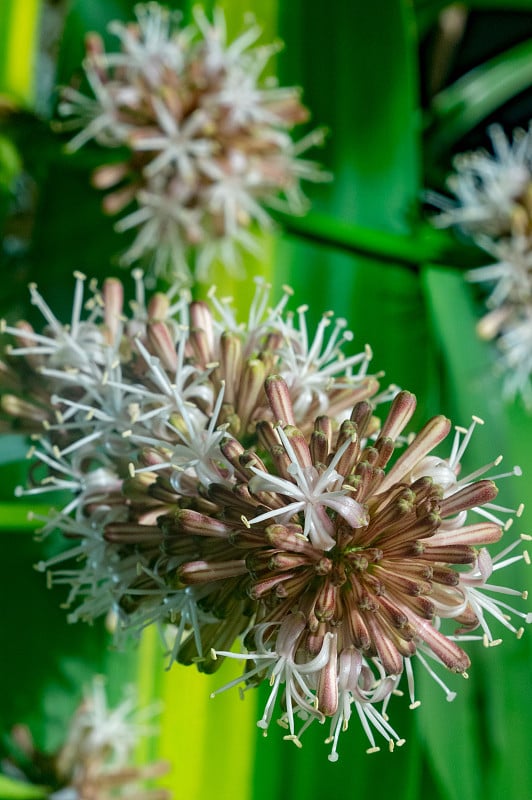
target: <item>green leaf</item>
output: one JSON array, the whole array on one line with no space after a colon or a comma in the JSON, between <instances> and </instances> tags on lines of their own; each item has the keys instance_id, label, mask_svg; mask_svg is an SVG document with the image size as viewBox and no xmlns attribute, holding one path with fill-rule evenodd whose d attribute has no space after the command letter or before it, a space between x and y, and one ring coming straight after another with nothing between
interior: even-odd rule
<instances>
[{"instance_id":1,"label":"green leaf","mask_svg":"<svg viewBox=\"0 0 532 800\"><path fill-rule=\"evenodd\" d=\"M476 800L484 796L481 789L484 784L480 770L473 769L472 765L481 763L482 758L478 725L479 712L476 706L475 687L473 679L466 681L459 676L451 676L436 665L436 670L451 687L457 691L457 698L449 704L432 677L417 663L416 682L421 700L421 707L415 711L418 722L417 734L421 739L433 767L435 777L439 783L444 797L448 800Z\"/></svg>"},{"instance_id":2,"label":"green leaf","mask_svg":"<svg viewBox=\"0 0 532 800\"><path fill-rule=\"evenodd\" d=\"M462 136L481 122L506 102L532 84L532 39L528 39L470 71L435 96L431 109L430 125L427 131L427 159L440 157L442 153L452 147Z\"/></svg>"},{"instance_id":3,"label":"green leaf","mask_svg":"<svg viewBox=\"0 0 532 800\"><path fill-rule=\"evenodd\" d=\"M12 779L0 774L0 797L4 800L38 800L45 799L49 793L45 787L37 786L20 781Z\"/></svg>"},{"instance_id":4,"label":"green leaf","mask_svg":"<svg viewBox=\"0 0 532 800\"><path fill-rule=\"evenodd\" d=\"M441 727L436 735L433 727L436 711L429 705L424 735L431 744L440 764L439 771L455 798L482 797L497 800L502 793L516 800L527 800L532 779L532 766L527 754L530 746L530 729L527 714L522 712L530 701L530 660L532 656L532 643L527 629L521 641L516 641L509 632L493 623L494 636L500 633L503 639L502 646L485 650L478 644L468 649L473 659L468 690L476 693L470 700L476 719L463 706L459 706L459 727ZM444 384L444 407L457 423L465 425L473 412L485 420L485 427L475 432L463 462L466 473L502 453L507 470L517 463L523 468L524 477L499 480L501 505L514 508L525 499L525 513L505 535L505 542L499 545L499 550L511 543L521 532L530 530L532 515L527 508L529 477L532 473L532 455L529 444L532 437L532 417L518 404L503 403L501 380L493 374L493 354L490 346L476 338L475 327L478 315L469 286L455 273L431 267L424 272L423 283L432 317L434 334L446 380ZM529 569L521 562L505 568L496 582L522 591L531 585ZM449 767L465 761L469 766L458 782ZM510 598L510 604L523 611L529 610L519 598ZM482 751L471 749L475 739L482 744ZM482 772L477 772L470 765L483 763Z\"/></svg>"},{"instance_id":5,"label":"green leaf","mask_svg":"<svg viewBox=\"0 0 532 800\"><path fill-rule=\"evenodd\" d=\"M26 0L22 2L15 0L4 0L0 5L0 95L4 94L12 101L23 106L31 106L34 98L35 80L35 70L38 22L40 10L40 0Z\"/></svg>"},{"instance_id":6,"label":"green leaf","mask_svg":"<svg viewBox=\"0 0 532 800\"><path fill-rule=\"evenodd\" d=\"M468 268L485 263L485 255L475 246L467 246L462 243L458 243L455 236L447 231L437 230L426 224L421 224L408 234L404 234L374 229L339 219L332 215L311 211L303 217L292 217L277 215L278 221L286 233L328 247L358 256L368 257L379 264L400 264L417 272L420 263L428 261L437 264L441 263L450 266L455 264L461 268L467 263Z\"/></svg>"}]
</instances>

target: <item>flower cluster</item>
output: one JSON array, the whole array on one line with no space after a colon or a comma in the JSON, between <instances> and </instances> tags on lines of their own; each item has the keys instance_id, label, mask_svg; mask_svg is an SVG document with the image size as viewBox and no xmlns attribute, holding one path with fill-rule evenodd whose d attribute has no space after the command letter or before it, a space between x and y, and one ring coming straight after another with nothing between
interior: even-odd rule
<instances>
[{"instance_id":1,"label":"flower cluster","mask_svg":"<svg viewBox=\"0 0 532 800\"><path fill-rule=\"evenodd\" d=\"M103 679L97 677L70 721L64 743L55 754L46 754L36 748L30 731L26 726L18 725L13 729L10 744L12 755L2 763L3 772L14 779L48 787L48 800L111 800L121 798L134 797L138 800L169 800L171 794L163 788L148 788L147 782L164 775L170 766L162 761L142 766L133 766L133 757L136 746L142 737L154 733L146 720L153 716L152 709L146 709L144 713L136 710L133 696L128 696L115 708L109 709Z\"/></svg>"},{"instance_id":2,"label":"flower cluster","mask_svg":"<svg viewBox=\"0 0 532 800\"><path fill-rule=\"evenodd\" d=\"M492 126L489 132L493 147L493 156L482 150L458 155L454 161L455 173L448 178L448 187L456 195L457 205L443 198L430 195L431 199L444 210L433 221L438 226L456 225L494 259L494 263L470 271L467 275L469 280L486 284L491 288L486 300L487 311L478 324L479 336L489 340L495 339L499 353L499 366L504 375L505 394L510 398L520 395L528 408L532 408L532 221L532 131L516 130L510 143L499 126Z\"/></svg>"},{"instance_id":3,"label":"flower cluster","mask_svg":"<svg viewBox=\"0 0 532 800\"><path fill-rule=\"evenodd\" d=\"M25 323L3 329L15 340L5 351L3 412L34 432L32 483L19 494L41 496L61 488L71 491L66 506L42 519L44 535L58 528L73 546L37 566L54 582L69 586L70 621L112 614L118 638L154 623L166 627L169 658L211 673L227 658L242 660L245 672L234 683L250 687L268 680L272 690L258 725L267 730L279 699L287 738L299 745L304 730L314 721L330 720L330 760L336 760L338 739L355 709L374 751L377 733L391 746L403 742L387 718L386 707L405 674L412 707L417 705L412 664L419 661L452 700L453 694L438 672L465 673L470 663L461 640L480 639L487 646L498 642L489 617L519 637L530 616L498 598L524 593L490 583L493 572L529 555L518 552L519 538L493 558L485 547L499 541L514 511L494 503L497 460L463 476L459 468L478 419L467 429L457 428L448 456L433 453L450 433L450 422L442 415L429 420L415 436L407 432L417 404L413 395L393 387L380 391L378 376L369 374L370 348L351 356L343 352L352 338L343 321L324 314L312 338L307 327L306 307L288 312L289 290L270 308L268 287L259 281L246 322L238 322L229 300L191 301L187 294L144 297L141 276L136 273L136 298L126 316L121 282L110 278L100 290L94 283L84 304L84 277L78 274L71 324L61 324L33 285L32 299L48 321L42 335Z\"/></svg>"},{"instance_id":4,"label":"flower cluster","mask_svg":"<svg viewBox=\"0 0 532 800\"><path fill-rule=\"evenodd\" d=\"M218 8L211 23L201 8L196 7L192 25L179 27L179 14L153 3L136 6L136 23L111 22L110 31L120 39L120 52L105 52L99 35L88 35L84 71L93 96L87 96L72 87L63 90L59 113L68 118L61 128L82 128L68 146L74 151L92 139L104 147L129 149L128 160L104 165L94 172L93 183L100 189L113 189L104 199L104 210L112 215L132 206L116 225L117 231L137 230L136 237L122 258L125 265L150 258L156 271L186 280L192 256L196 254L196 277L203 280L211 263L218 259L225 265L238 265L240 249L257 252L258 242L254 229L269 227L271 219L264 206L301 215L308 206L300 185L302 180L319 181L330 179L317 165L299 156L312 146L323 141L323 131L315 131L295 143L289 133L294 126L306 121L309 114L300 102L298 89L277 87L275 81L262 75L278 45L256 45L262 30L252 22L237 39L229 43L223 13Z\"/></svg>"}]
</instances>

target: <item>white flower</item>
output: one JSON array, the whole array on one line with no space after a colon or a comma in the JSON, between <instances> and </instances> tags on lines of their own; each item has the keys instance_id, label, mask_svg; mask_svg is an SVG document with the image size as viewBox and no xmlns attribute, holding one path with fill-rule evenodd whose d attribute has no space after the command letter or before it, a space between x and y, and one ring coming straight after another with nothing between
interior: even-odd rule
<instances>
[{"instance_id":1,"label":"white flower","mask_svg":"<svg viewBox=\"0 0 532 800\"><path fill-rule=\"evenodd\" d=\"M211 697L231 687L248 681L258 674L266 671L271 689L263 714L257 725L266 732L270 724L280 687L284 684L285 690L286 716L290 733L289 739L297 740L295 729L295 714L301 710L322 720L324 716L315 706L311 680L318 675L327 663L334 634L326 633L320 651L314 658L302 663L296 662L297 642L305 627L305 622L302 616L294 614L288 616L283 622L276 636L274 649L268 647L264 639L271 631L272 626L268 624L258 625L255 631L255 640L257 644L257 651L244 654L222 651L213 651L213 657L224 656L240 660L250 660L257 665L239 677L212 693Z\"/></svg>"},{"instance_id":2,"label":"white flower","mask_svg":"<svg viewBox=\"0 0 532 800\"><path fill-rule=\"evenodd\" d=\"M454 162L456 172L448 179L448 186L456 196L458 204L444 203L444 211L432 221L437 226L459 225L466 232L475 235L481 233L496 236L510 232L521 221L519 207L530 183L532 172L532 131L515 130L512 142L508 141L501 127L495 124L488 130L493 146L493 156L482 150L458 155Z\"/></svg>"},{"instance_id":3,"label":"white flower","mask_svg":"<svg viewBox=\"0 0 532 800\"><path fill-rule=\"evenodd\" d=\"M107 190L116 187L103 201L106 212L118 213L133 201L136 207L116 223L118 232L136 228L136 236L121 259L126 265L141 259L151 259L153 269L184 282L189 278L189 265L193 264L199 277L204 279L213 260L222 259L227 267L238 267L241 251L260 252L257 228L269 228L271 220L264 206L281 207L288 213L303 213L306 205L300 182L329 180L329 176L315 164L299 157L310 147L322 142L323 132L307 135L294 145L289 131L308 117L295 88L279 88L262 75L277 46L256 45L261 29L251 24L233 42L228 41L224 14L217 8L210 23L202 9L194 9L194 22L187 28L178 28L178 16L153 3L136 6L137 25L112 22L109 29L120 39L121 52L106 53L97 34L89 35L84 67L95 99L66 88L59 112L70 118L65 127L83 127L69 145L74 151L92 139L104 147L122 145L132 154L127 162L103 166L94 173L94 184Z\"/></svg>"},{"instance_id":4,"label":"white flower","mask_svg":"<svg viewBox=\"0 0 532 800\"><path fill-rule=\"evenodd\" d=\"M361 527L367 523L367 515L364 507L349 496L349 489L335 488L342 485L342 477L335 468L352 442L348 439L337 451L327 468L320 474L314 466L301 464L284 430L280 426L276 431L290 461L289 472L293 480L287 480L276 475L271 475L251 466L255 476L250 482L250 491L255 492L274 492L293 499L293 501L274 509L258 515L249 520L250 526L271 518L278 518L286 523L294 515L302 511L304 518L303 534L318 548L329 550L337 543L333 536L334 524L326 512L326 508L333 510L348 522L354 528Z\"/></svg>"},{"instance_id":5,"label":"white flower","mask_svg":"<svg viewBox=\"0 0 532 800\"><path fill-rule=\"evenodd\" d=\"M530 556L526 550L518 554L509 556L518 546L522 545L523 539L528 541L531 537L525 536L514 541L492 558L486 548L481 549L474 564L471 569L461 575L461 581L466 607L470 609L478 621L483 633L482 638L485 646L492 646L500 643L502 639L495 639L485 616L489 614L505 628L520 638L524 631L523 627L516 628L511 620L513 615L522 619L529 625L532 621L532 614L523 612L511 606L503 600L499 599L500 595L511 597L527 598L528 593L507 587L489 583L493 573L521 561L530 565ZM459 639L472 638L460 634Z\"/></svg>"},{"instance_id":6,"label":"white flower","mask_svg":"<svg viewBox=\"0 0 532 800\"><path fill-rule=\"evenodd\" d=\"M325 335L332 321L333 313L327 313L322 316L313 339L310 339L306 320L307 305L297 309L298 328L294 324L294 315L288 315L287 320L278 319L278 325L283 335L283 340L279 348L280 360L279 372L285 380L292 396L296 419L304 419L309 413L316 414L324 413L329 406L329 394L337 390L356 389L367 377L367 369L372 357L371 349L367 346L364 351L348 357L342 351L342 345L352 341L353 333L345 330L346 322L343 318L336 319L329 336ZM353 367L358 367L358 371L353 374Z\"/></svg>"},{"instance_id":7,"label":"white flower","mask_svg":"<svg viewBox=\"0 0 532 800\"><path fill-rule=\"evenodd\" d=\"M130 766L137 746L142 737L153 735L157 729L149 722L161 709L154 705L139 710L132 689L128 690L124 699L114 708L109 706L105 689L105 682L101 676L96 676L85 693L83 701L72 718L64 744L58 753L55 761L58 779L67 784L65 797L100 797L98 786L102 791L102 797L107 797L106 788L110 786L118 787L120 797L122 785L150 775L150 769L143 770ZM152 775L160 774L162 765L153 765ZM57 797L62 799L62 793L58 792ZM72 795L67 794L69 790L74 791Z\"/></svg>"}]
</instances>

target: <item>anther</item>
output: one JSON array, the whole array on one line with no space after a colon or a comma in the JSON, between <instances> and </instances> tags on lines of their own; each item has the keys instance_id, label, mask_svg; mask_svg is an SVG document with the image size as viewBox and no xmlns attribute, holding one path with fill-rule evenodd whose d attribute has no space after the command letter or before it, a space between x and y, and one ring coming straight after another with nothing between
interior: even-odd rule
<instances>
[{"instance_id":1,"label":"anther","mask_svg":"<svg viewBox=\"0 0 532 800\"><path fill-rule=\"evenodd\" d=\"M283 740L287 741L291 741L300 749L302 748L302 744L297 735L293 735L291 734L283 737Z\"/></svg>"}]
</instances>

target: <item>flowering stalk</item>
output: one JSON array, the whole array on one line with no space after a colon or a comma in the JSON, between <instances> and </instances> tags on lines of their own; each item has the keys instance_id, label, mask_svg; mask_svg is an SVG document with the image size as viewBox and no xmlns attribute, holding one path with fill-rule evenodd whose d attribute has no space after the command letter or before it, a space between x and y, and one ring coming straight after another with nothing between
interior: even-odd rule
<instances>
[{"instance_id":1,"label":"flowering stalk","mask_svg":"<svg viewBox=\"0 0 532 800\"><path fill-rule=\"evenodd\" d=\"M315 720L330 719L331 760L336 760L339 735L356 710L373 752L378 734L392 747L403 742L386 717L389 700L405 674L412 707L417 705L412 663L418 661L452 699L441 672L465 673L471 661L462 644L473 637L493 645L490 617L519 637L530 615L492 596L521 594L489 582L494 571L528 555L516 552L518 541L492 559L487 548L500 540L514 510L495 504L498 459L464 476L460 466L478 419L467 429L457 428L447 456L435 454L450 434L451 422L441 415L430 420L414 435L407 433L417 404L414 395L393 387L380 393L378 377L368 374L371 350L348 356L343 350L352 338L343 321L324 315L313 337L308 332L305 306L288 313L289 291L271 308L268 287L259 281L247 321L239 324L228 301L191 302L187 295L145 298L139 273L132 317L124 316L122 285L109 279L101 292L94 283L82 316L83 277L78 274L71 324L63 327L33 286L32 297L48 321L46 333L38 334L26 324L3 328L15 341L6 351L4 373L10 377L3 410L34 432L37 407L43 411L43 426L33 451L32 485L19 494L40 495L59 488L71 490L72 501L42 520L44 536L57 527L74 547L37 565L54 582L69 586L70 621L113 614L118 639L151 624L174 623L168 641L170 658L211 673L228 657L243 661L243 675L229 684L250 687L268 679L272 688L259 724L266 732L280 700L288 738L299 745L305 729ZM392 401L387 415L381 404Z\"/></svg>"},{"instance_id":2,"label":"flowering stalk","mask_svg":"<svg viewBox=\"0 0 532 800\"><path fill-rule=\"evenodd\" d=\"M228 42L224 14L218 8L211 23L202 9L196 6L192 25L179 27L180 15L152 2L135 6L136 23L111 22L109 29L120 41L120 52L105 52L101 38L92 32L87 38L84 70L92 96L88 96L71 87L63 89L59 112L66 120L61 129L82 128L67 146L73 152L93 139L105 148L125 147L130 151L128 160L100 166L93 174L94 186L110 191L103 202L105 212L115 215L129 209L116 224L117 231L136 230L136 237L121 259L126 266L145 258L152 260L155 271L186 282L190 277L187 265L196 252L196 277L204 281L211 263L218 259L225 265L238 265L240 249L256 253L259 245L254 230L270 227L271 220L265 206L293 214L302 214L308 205L300 186L301 180L324 181L331 177L300 155L323 140L323 131L315 131L294 143L289 131L309 117L295 88L282 88L262 74L279 45L256 45L262 31L254 22L234 41Z\"/></svg>"}]
</instances>

